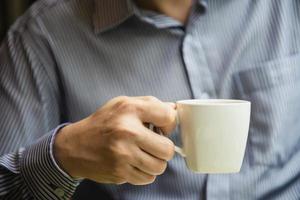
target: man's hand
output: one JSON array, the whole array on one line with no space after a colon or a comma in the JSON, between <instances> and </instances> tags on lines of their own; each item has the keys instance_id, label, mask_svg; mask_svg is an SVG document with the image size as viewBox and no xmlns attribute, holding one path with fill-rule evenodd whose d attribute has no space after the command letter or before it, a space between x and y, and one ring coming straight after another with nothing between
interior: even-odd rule
<instances>
[{"instance_id":1,"label":"man's hand","mask_svg":"<svg viewBox=\"0 0 300 200\"><path fill-rule=\"evenodd\" d=\"M76 178L87 178L102 183L107 183L122 184L127 182L136 185L142 185L151 183L155 180L156 176L162 174L166 168L168 159L169 160L174 156L174 145L172 141L166 137L157 134L148 129L145 124L151 123L162 129L164 133L168 134L174 129L176 122L176 116L175 105L170 103L164 103L154 97L117 97L107 103L92 115L76 123L66 126L60 131L55 140L54 147L54 155L61 167L72 176Z\"/></svg>"}]
</instances>

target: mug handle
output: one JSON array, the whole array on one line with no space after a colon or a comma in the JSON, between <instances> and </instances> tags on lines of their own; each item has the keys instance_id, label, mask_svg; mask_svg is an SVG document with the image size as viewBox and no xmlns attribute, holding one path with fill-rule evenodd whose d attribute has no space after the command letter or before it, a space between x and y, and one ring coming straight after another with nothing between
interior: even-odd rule
<instances>
[{"instance_id":1,"label":"mug handle","mask_svg":"<svg viewBox=\"0 0 300 200\"><path fill-rule=\"evenodd\" d=\"M166 137L166 136L162 131L160 128L156 127L152 124L150 122L149 127L149 129L154 132L158 133L158 134ZM186 157L186 155L181 147L179 147L175 145L175 149L174 149L176 153L177 153L184 158ZM177 124L179 124L179 120L177 115L177 120L176 118Z\"/></svg>"},{"instance_id":2,"label":"mug handle","mask_svg":"<svg viewBox=\"0 0 300 200\"><path fill-rule=\"evenodd\" d=\"M179 147L175 145L175 152L179 154L181 156L185 158L186 156L186 155L181 147Z\"/></svg>"}]
</instances>

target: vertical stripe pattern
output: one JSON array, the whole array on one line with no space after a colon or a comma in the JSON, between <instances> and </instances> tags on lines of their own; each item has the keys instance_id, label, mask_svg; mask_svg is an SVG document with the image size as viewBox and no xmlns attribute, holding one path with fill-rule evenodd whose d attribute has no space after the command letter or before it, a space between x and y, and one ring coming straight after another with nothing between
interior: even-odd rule
<instances>
[{"instance_id":1,"label":"vertical stripe pattern","mask_svg":"<svg viewBox=\"0 0 300 200\"><path fill-rule=\"evenodd\" d=\"M105 199L128 200L177 199L194 200L198 199L216 200L220 199L237 200L268 199L272 200L283 199L295 200L300 198L300 100L300 4L298 0L231 1L197 0L191 12L189 20L185 27L180 22L159 13L140 9L130 0L39 0L12 26L0 50L0 199ZM236 174L196 174L188 170L183 159L177 155L168 164L167 170L153 184L144 186L101 184L86 180L80 182L72 179L57 165L52 152L54 138L65 122L75 122L88 116L110 99L120 95L136 96L153 95L164 101L171 101L194 98L233 98L250 100L252 104L252 117L246 154L241 172ZM177 128L170 138L180 146L180 134Z\"/></svg>"}]
</instances>

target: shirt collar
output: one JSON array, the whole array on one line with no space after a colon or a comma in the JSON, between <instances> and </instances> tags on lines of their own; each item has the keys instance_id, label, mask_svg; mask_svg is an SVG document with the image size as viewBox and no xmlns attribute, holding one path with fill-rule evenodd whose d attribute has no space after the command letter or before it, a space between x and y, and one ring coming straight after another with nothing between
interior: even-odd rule
<instances>
[{"instance_id":1,"label":"shirt collar","mask_svg":"<svg viewBox=\"0 0 300 200\"><path fill-rule=\"evenodd\" d=\"M132 0L94 0L95 4L95 9L93 15L93 23L94 29L96 33L105 32L103 31L109 30L121 24L129 18L134 15L141 17L139 12ZM199 4L205 8L206 8L207 4L207 0L195 0L201 3Z\"/></svg>"},{"instance_id":2,"label":"shirt collar","mask_svg":"<svg viewBox=\"0 0 300 200\"><path fill-rule=\"evenodd\" d=\"M117 26L133 15L134 11L133 9L132 2L129 0L94 0L95 4L95 9L93 15L93 21L94 29L96 33L102 32L108 30Z\"/></svg>"}]
</instances>

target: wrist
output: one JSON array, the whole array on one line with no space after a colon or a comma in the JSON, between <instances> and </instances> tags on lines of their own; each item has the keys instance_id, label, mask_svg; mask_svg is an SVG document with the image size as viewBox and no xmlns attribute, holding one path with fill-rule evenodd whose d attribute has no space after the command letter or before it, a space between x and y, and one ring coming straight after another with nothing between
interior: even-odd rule
<instances>
[{"instance_id":1,"label":"wrist","mask_svg":"<svg viewBox=\"0 0 300 200\"><path fill-rule=\"evenodd\" d=\"M58 131L58 132L55 136L53 146L53 155L55 159L56 162L60 168L70 176L75 179L78 179L83 178L78 175L78 174L76 170L76 162L73 155L74 151L75 151L73 147L74 140L72 139L74 134L75 134L74 130L76 130L76 124L69 124Z\"/></svg>"}]
</instances>

